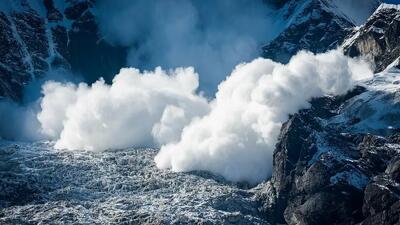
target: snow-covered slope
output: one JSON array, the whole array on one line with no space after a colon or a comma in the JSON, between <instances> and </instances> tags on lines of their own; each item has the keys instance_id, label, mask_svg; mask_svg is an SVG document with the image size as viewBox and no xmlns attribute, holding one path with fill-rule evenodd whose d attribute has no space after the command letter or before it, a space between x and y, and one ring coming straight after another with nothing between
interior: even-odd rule
<instances>
[{"instance_id":1,"label":"snow-covered slope","mask_svg":"<svg viewBox=\"0 0 400 225\"><path fill-rule=\"evenodd\" d=\"M355 29L346 39L342 45L345 53L353 57L362 55L370 60L375 64L375 71L379 72L383 70L396 59L400 56L400 47L398 43L400 42L400 9L399 5L387 4L382 4L373 14L364 25Z\"/></svg>"},{"instance_id":2,"label":"snow-covered slope","mask_svg":"<svg viewBox=\"0 0 400 225\"><path fill-rule=\"evenodd\" d=\"M335 1L325 0L302 0L298 1L287 1L279 10L280 20L285 21L283 30L277 38L266 44L263 48L263 56L267 58L271 58L277 61L286 62L295 54L300 50L304 49L318 53L337 47L354 26L359 25L365 21L379 5L379 0L357 1L333 0Z\"/></svg>"},{"instance_id":3,"label":"snow-covered slope","mask_svg":"<svg viewBox=\"0 0 400 225\"><path fill-rule=\"evenodd\" d=\"M365 8L353 3L361 1L319 0L279 1L279 21L282 25L282 33L264 48L266 56L284 61L302 47L317 52L332 48L344 41L344 49L349 54L357 50L357 55L366 55L370 52L374 53L372 58L382 71L344 96L328 96L312 100L310 108L295 114L283 125L274 154L274 169L272 179L252 189L246 189L246 184L231 184L216 176L201 172L184 173L156 170L153 160L157 150L151 149L126 149L97 153L54 150L51 143L19 143L1 142L0 150L0 224L35 224L39 223L82 224L266 224L367 224L400 224L400 78L398 49L399 45L398 6L382 5L364 25L357 28L351 36L345 37L365 16L377 1L365 1L369 7ZM7 43L0 48L1 95L19 99L18 91L33 77L38 77L54 65L91 70L80 64L79 56L89 58L106 50L118 52L114 47L98 44L97 30L90 7L93 1L81 0L58 0L51 4L47 1L45 9L25 2L11 9L3 5L0 14L0 43ZM89 46L90 51L82 51L81 45ZM360 6L360 11L348 10ZM94 58L92 65L100 65Z\"/></svg>"},{"instance_id":4,"label":"snow-covered slope","mask_svg":"<svg viewBox=\"0 0 400 225\"><path fill-rule=\"evenodd\" d=\"M55 151L50 143L0 143L0 224L222 224L269 224L259 217L256 203L252 198L252 193L225 182L220 178L203 172L185 173L174 173L170 171L157 169L153 161L156 151L152 149L128 149L98 153L88 152Z\"/></svg>"},{"instance_id":5,"label":"snow-covered slope","mask_svg":"<svg viewBox=\"0 0 400 225\"><path fill-rule=\"evenodd\" d=\"M399 90L400 76L400 70L393 68L389 68L344 96L318 98L312 101L312 107L293 115L282 127L279 141L274 153L274 166L271 180L259 186L258 199L263 204L262 209L271 223L304 224L396 224L400 222L399 198L400 184L400 94Z\"/></svg>"}]
</instances>

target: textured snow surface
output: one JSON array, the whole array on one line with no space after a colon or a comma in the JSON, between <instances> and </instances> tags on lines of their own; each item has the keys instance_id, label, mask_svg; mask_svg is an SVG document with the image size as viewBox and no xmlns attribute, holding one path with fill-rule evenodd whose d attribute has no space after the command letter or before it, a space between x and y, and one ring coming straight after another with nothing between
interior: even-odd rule
<instances>
[{"instance_id":1,"label":"textured snow surface","mask_svg":"<svg viewBox=\"0 0 400 225\"><path fill-rule=\"evenodd\" d=\"M383 9L393 9L400 10L400 4L392 4L384 3L382 4L378 7L378 8L375 13Z\"/></svg>"},{"instance_id":2,"label":"textured snow surface","mask_svg":"<svg viewBox=\"0 0 400 225\"><path fill-rule=\"evenodd\" d=\"M258 217L257 205L252 199L252 191L241 189L226 182L222 179L202 172L192 173L174 173L156 168L153 161L157 150L151 149L127 149L97 153L81 151L75 152L54 150L51 143L29 143L1 142L0 150L0 224L23 224L27 223L40 224L119 224L123 223L144 224L204 224L268 224Z\"/></svg>"},{"instance_id":3,"label":"textured snow surface","mask_svg":"<svg viewBox=\"0 0 400 225\"><path fill-rule=\"evenodd\" d=\"M344 122L348 120L347 125L351 124L352 125L345 129L352 132L371 133L381 135L388 135L400 128L400 94L399 90L400 78L400 70L390 66L384 71L374 75L373 79L364 82L364 86L369 90L351 99L339 110L339 114L331 119L328 123L332 124L347 124ZM355 120L361 120L356 123L351 123Z\"/></svg>"}]
</instances>

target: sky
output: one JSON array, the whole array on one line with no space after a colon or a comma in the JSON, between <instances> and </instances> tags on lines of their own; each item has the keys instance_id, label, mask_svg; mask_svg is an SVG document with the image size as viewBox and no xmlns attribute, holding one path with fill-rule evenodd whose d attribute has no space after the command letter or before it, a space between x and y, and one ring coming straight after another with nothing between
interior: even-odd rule
<instances>
[{"instance_id":1,"label":"sky","mask_svg":"<svg viewBox=\"0 0 400 225\"><path fill-rule=\"evenodd\" d=\"M386 0L383 2L387 3L396 4L400 4L400 0Z\"/></svg>"}]
</instances>

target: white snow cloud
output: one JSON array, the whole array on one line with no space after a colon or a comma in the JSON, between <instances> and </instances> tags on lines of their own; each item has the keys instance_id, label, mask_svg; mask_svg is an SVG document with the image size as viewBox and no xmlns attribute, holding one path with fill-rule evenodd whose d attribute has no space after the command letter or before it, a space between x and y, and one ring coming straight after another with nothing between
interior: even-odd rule
<instances>
[{"instance_id":1,"label":"white snow cloud","mask_svg":"<svg viewBox=\"0 0 400 225\"><path fill-rule=\"evenodd\" d=\"M238 65L229 77L219 85L215 100L210 103L212 111L199 120L194 121L183 130L180 141L163 145L155 160L159 168L170 168L174 171L206 170L223 176L227 179L233 181L247 181L251 183L257 183L268 177L271 173L273 152L282 123L288 119L289 115L295 113L300 109L309 107L308 101L312 98L327 95L341 95L351 89L362 72L363 78L371 77L372 73L367 64L359 60L347 58L338 50L316 55L306 52L301 52L294 56L287 65L279 64L267 59L257 59L249 63Z\"/></svg>"},{"instance_id":2,"label":"white snow cloud","mask_svg":"<svg viewBox=\"0 0 400 225\"><path fill-rule=\"evenodd\" d=\"M112 85L106 85L102 79L89 86L83 83L78 85L49 82L42 87L44 96L41 102L42 111L37 115L44 134L56 140L56 148L75 149L82 149L98 151L113 148L124 148L132 146L143 147L156 147L165 142L177 141L184 126L197 116L201 116L207 113L209 107L205 98L195 94L198 84L198 75L190 68L179 68L168 72L158 68L151 72L147 71L143 73L136 69L121 69L120 73L115 76Z\"/></svg>"},{"instance_id":3,"label":"white snow cloud","mask_svg":"<svg viewBox=\"0 0 400 225\"><path fill-rule=\"evenodd\" d=\"M163 170L169 168L175 171L205 170L223 176L229 180L256 183L266 179L271 173L273 152L282 123L299 110L309 107L309 100L315 97L344 94L349 90L361 79L367 79L373 76L368 64L360 60L347 58L340 50L315 55L308 52L301 52L294 56L286 66L267 59L258 58L248 63L239 64L227 78L218 87L215 99L208 101L198 92L198 75L192 67L165 71L159 67L152 71L141 72L137 69L131 68L122 69L115 77L111 85L106 84L101 79L90 86L84 83L76 84L63 82L47 81L42 88L43 96L40 100L40 110L30 106L24 108L8 103L0 104L0 136L10 139L35 140L42 138L54 140L56 148L73 150L82 149L97 151L130 147L160 147L160 151L155 158L156 165Z\"/></svg>"},{"instance_id":4,"label":"white snow cloud","mask_svg":"<svg viewBox=\"0 0 400 225\"><path fill-rule=\"evenodd\" d=\"M258 0L249 1L245 0L203 0L199 1L185 0L170 0L166 1L150 0L124 0L112 1L100 0L96 5L96 16L100 26L100 30L105 39L112 43L129 47L129 51L127 61L129 66L144 69L152 69L157 66L168 68L194 66L200 75L200 87L209 96L214 96L217 86L231 70L235 65L243 61L247 61L259 56L261 46L277 35L284 27L276 9L268 5L268 1Z\"/></svg>"}]
</instances>

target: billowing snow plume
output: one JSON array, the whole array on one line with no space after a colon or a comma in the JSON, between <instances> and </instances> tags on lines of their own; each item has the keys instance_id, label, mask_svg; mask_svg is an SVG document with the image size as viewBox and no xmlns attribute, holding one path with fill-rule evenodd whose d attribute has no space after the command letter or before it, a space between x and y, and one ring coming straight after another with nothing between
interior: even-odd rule
<instances>
[{"instance_id":1,"label":"billowing snow plume","mask_svg":"<svg viewBox=\"0 0 400 225\"><path fill-rule=\"evenodd\" d=\"M120 0L116 1L100 0L95 4L96 16L102 35L105 39L113 44L122 45L129 48L127 62L129 66L144 69L151 69L159 65L165 68L171 68L185 66L194 66L200 74L200 88L209 96L214 96L217 86L237 63L255 58L260 54L260 47L276 36L284 27L284 23L276 9L269 5L269 1L259 0L217 0L169 0L165 1L153 0Z\"/></svg>"},{"instance_id":2,"label":"billowing snow plume","mask_svg":"<svg viewBox=\"0 0 400 225\"><path fill-rule=\"evenodd\" d=\"M122 69L114 79L112 85L106 85L102 79L90 86L83 83L78 85L49 82L42 87L44 96L41 103L42 111L37 115L42 127L42 132L46 135L57 140L55 148L82 149L99 151L111 148L123 148L132 146L143 147L156 147L161 144L178 140L183 127L195 117L204 115L209 109L207 102L204 98L195 94L198 84L198 76L192 68L181 68L167 72L157 67L154 72L146 72L142 74L136 69Z\"/></svg>"},{"instance_id":3,"label":"billowing snow plume","mask_svg":"<svg viewBox=\"0 0 400 225\"><path fill-rule=\"evenodd\" d=\"M162 147L154 160L159 168L170 168L174 171L206 170L223 176L230 181L247 181L254 184L270 176L272 165L272 155L282 123L288 119L289 115L295 113L300 109L309 107L309 100L314 97L343 94L353 87L358 80L371 77L372 73L365 62L344 56L341 51L335 50L327 53L314 55L308 52L301 52L292 58L286 66L261 57L249 63L239 64L227 79L219 85L215 100L208 101L198 93L198 76L191 67L165 71L160 68L150 71L141 72L135 68L123 69L115 77L111 85L105 84L102 79L90 86L83 83L77 85L70 83L49 81L42 86L43 97L40 102L41 108L36 121L33 111L29 107L23 110L16 109L0 105L0 120L5 124L0 131L0 136L5 135L17 136L26 124L31 131L40 127L41 135L56 141L56 148L73 150L82 149L97 151L129 147ZM25 139L32 139L33 132L26 132ZM22 121L13 127L13 121ZM14 133L6 131L12 128Z\"/></svg>"},{"instance_id":4,"label":"billowing snow plume","mask_svg":"<svg viewBox=\"0 0 400 225\"><path fill-rule=\"evenodd\" d=\"M314 97L343 94L351 88L358 79L372 76L369 66L363 62L345 57L340 51L333 51L323 54L313 55L312 53L302 52L293 57L287 65L279 64L267 59L257 59L249 63L238 65L229 77L219 85L215 100L211 104L211 112L199 120L194 121L184 129L179 142L173 142L162 146L160 151L155 160L159 168L171 168L175 171L206 170L223 176L229 180L236 181L248 181L252 183L256 183L261 181L271 174L273 152L282 123L286 121L289 115L309 106L309 100Z\"/></svg>"}]
</instances>

